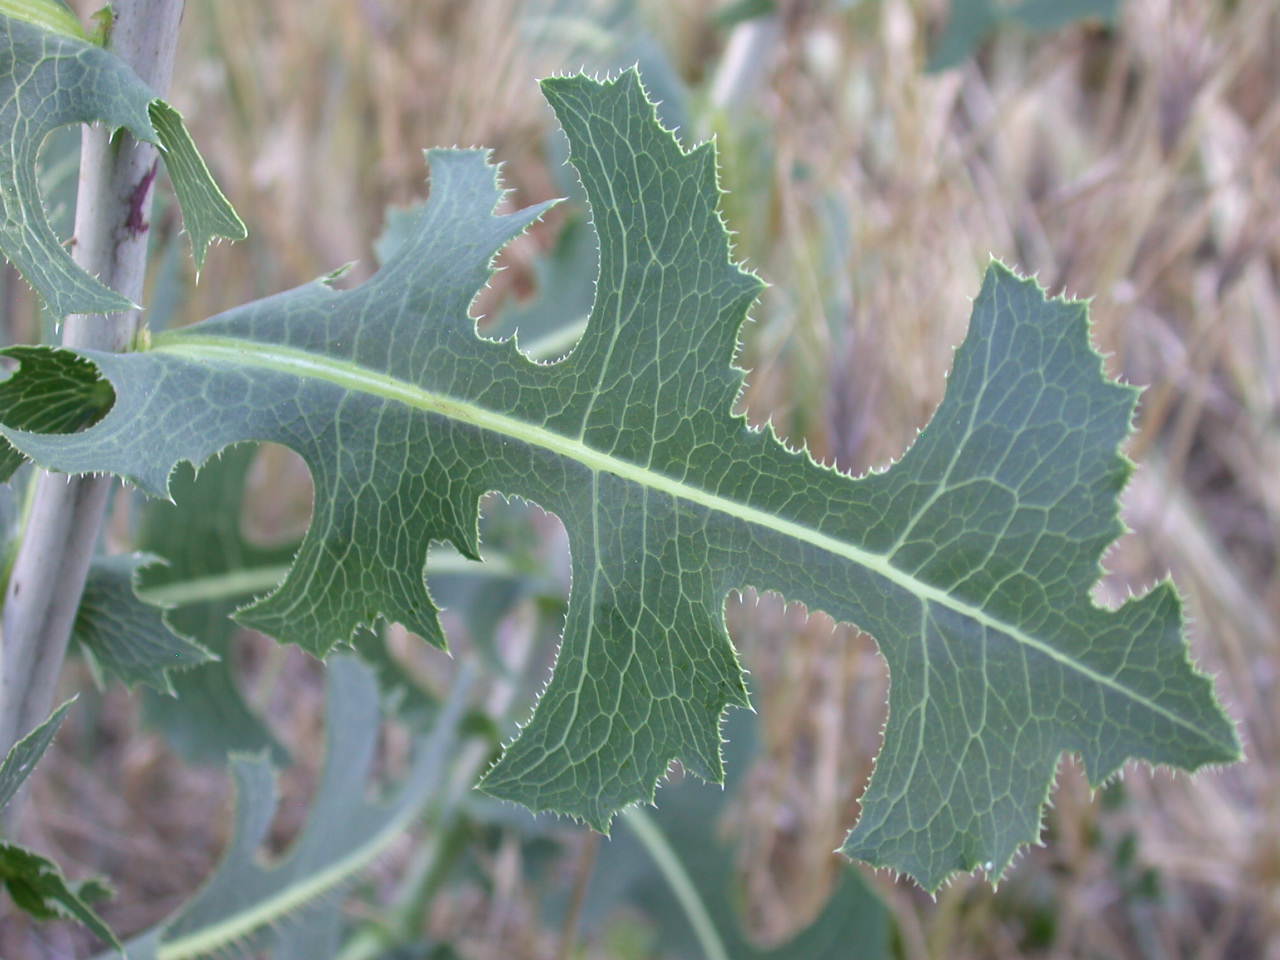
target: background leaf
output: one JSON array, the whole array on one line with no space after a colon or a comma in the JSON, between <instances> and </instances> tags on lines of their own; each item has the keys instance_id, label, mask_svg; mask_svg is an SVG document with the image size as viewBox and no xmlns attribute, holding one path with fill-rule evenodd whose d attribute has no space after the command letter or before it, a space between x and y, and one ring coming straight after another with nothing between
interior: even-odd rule
<instances>
[{"instance_id":1,"label":"background leaf","mask_svg":"<svg viewBox=\"0 0 1280 960\"><path fill-rule=\"evenodd\" d=\"M129 686L144 684L170 696L176 696L172 680L174 671L185 671L217 658L198 643L169 629L163 609L145 601L136 594L140 571L163 561L151 554L135 553L98 558L92 563L72 630L72 637L95 665Z\"/></svg>"},{"instance_id":2,"label":"background leaf","mask_svg":"<svg viewBox=\"0 0 1280 960\"><path fill-rule=\"evenodd\" d=\"M385 802L372 801L367 797L380 727L377 684L371 670L352 657L338 656L330 661L324 769L304 829L282 858L265 866L258 853L276 809L275 775L265 757L236 756L231 764L237 787L236 820L231 842L220 866L195 897L174 918L130 941L128 948L133 960L152 960L159 955L171 960L205 955L252 942L320 898L336 894L398 837L422 812L441 783L444 766L457 742L457 727L469 684L464 679L458 683L434 731L417 741L413 765L403 781Z\"/></svg>"},{"instance_id":3,"label":"background leaf","mask_svg":"<svg viewBox=\"0 0 1280 960\"><path fill-rule=\"evenodd\" d=\"M87 40L88 36L75 12L68 7L64 0L0 0L0 14L27 22L43 28L81 39Z\"/></svg>"},{"instance_id":4,"label":"background leaf","mask_svg":"<svg viewBox=\"0 0 1280 960\"><path fill-rule=\"evenodd\" d=\"M12 747L0 765L0 809L6 806L30 774L53 740L74 700L68 700L59 706L46 721L27 734Z\"/></svg>"},{"instance_id":5,"label":"background leaf","mask_svg":"<svg viewBox=\"0 0 1280 960\"><path fill-rule=\"evenodd\" d=\"M236 445L205 466L198 476L187 464L177 469L171 482L171 502L156 499L143 505L137 538L138 547L162 557L168 562L142 570L140 582L146 596L175 606L167 615L177 631L197 638L219 659L173 676L174 698L146 691L143 701L147 719L189 762L222 764L230 751L255 752L266 749L278 764L289 756L239 691L233 670L235 625L229 615L250 597L268 590L281 578L296 547L292 544L261 548L246 541L240 529L241 510L247 474L257 449L255 445Z\"/></svg>"},{"instance_id":6,"label":"background leaf","mask_svg":"<svg viewBox=\"0 0 1280 960\"><path fill-rule=\"evenodd\" d=\"M720 836L724 812L745 787L745 774L758 751L758 720L751 711L734 711L725 726L726 789L714 790L688 776L662 789L655 810L640 809L684 867L704 905L728 956L738 960L801 960L838 957L842 960L888 960L891 921L884 904L856 867L842 864L829 898L815 919L785 942L769 949L756 946L744 931L739 897L735 897L732 882L736 875L733 847ZM597 924L622 905L642 911L653 923L655 946L666 955L696 960L705 956L684 907L640 837L633 810L622 817L622 828L601 844L583 907L584 915Z\"/></svg>"},{"instance_id":7,"label":"background leaf","mask_svg":"<svg viewBox=\"0 0 1280 960\"><path fill-rule=\"evenodd\" d=\"M26 848L7 842L0 842L0 880L17 907L39 919L69 918L78 921L99 938L123 953L120 943L114 933L63 876L57 865L50 860Z\"/></svg>"}]
</instances>

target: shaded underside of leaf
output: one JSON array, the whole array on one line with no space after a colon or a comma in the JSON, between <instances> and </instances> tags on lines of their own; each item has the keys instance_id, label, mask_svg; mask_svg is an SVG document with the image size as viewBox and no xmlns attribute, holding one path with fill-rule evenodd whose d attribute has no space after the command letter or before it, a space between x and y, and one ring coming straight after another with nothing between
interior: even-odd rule
<instances>
[{"instance_id":1,"label":"shaded underside of leaf","mask_svg":"<svg viewBox=\"0 0 1280 960\"><path fill-rule=\"evenodd\" d=\"M224 451L197 474L188 464L176 470L169 485L172 502L152 499L142 507L137 541L140 548L167 560L140 573L145 596L175 604L167 618L179 632L198 638L219 660L173 675L174 698L147 691L143 699L145 716L189 762L223 764L229 751L252 752L269 750L274 761L284 764L289 756L254 710L244 700L233 672L235 623L229 618L238 605L277 584L295 551L294 545L261 548L244 539L239 525L246 478L257 448L243 443Z\"/></svg>"},{"instance_id":2,"label":"shaded underside of leaf","mask_svg":"<svg viewBox=\"0 0 1280 960\"><path fill-rule=\"evenodd\" d=\"M73 888L63 876L56 864L37 853L15 844L0 842L0 880L17 906L38 919L68 918L78 921L99 938L119 950L121 945L113 932L88 904L79 891ZM90 891L100 890L101 886L94 884Z\"/></svg>"},{"instance_id":3,"label":"shaded underside of leaf","mask_svg":"<svg viewBox=\"0 0 1280 960\"><path fill-rule=\"evenodd\" d=\"M130 687L143 684L170 696L177 696L172 683L173 671L184 671L216 659L215 655L189 637L176 633L167 621L165 610L138 597L137 587L140 570L163 561L153 554L135 553L97 558L91 565L73 626L72 637L97 666Z\"/></svg>"},{"instance_id":4,"label":"shaded underside of leaf","mask_svg":"<svg viewBox=\"0 0 1280 960\"><path fill-rule=\"evenodd\" d=\"M1097 784L1130 757L1192 769L1237 758L1239 744L1206 679L1189 665L1178 595L1167 582L1111 611L1089 599L1103 551L1121 532L1116 499L1132 468L1117 450L1128 434L1136 390L1107 381L1091 344L1085 305L1053 299L997 263L988 270L941 406L911 449L891 469L854 479L817 464L731 413L744 377L731 363L744 319L762 284L732 262L710 144L685 152L659 124L633 70L608 83L577 76L543 81L588 196L599 243L599 281L587 328L572 353L558 364L532 364L513 345L478 338L468 311L496 251L546 207L493 215L500 193L484 153L431 150L432 191L410 237L367 284L346 292L315 282L157 337L149 351L122 356L85 352L117 390L112 411L83 433L55 436L0 428L25 453L55 470L114 472L161 496L175 462L202 463L224 446L251 438L288 444L305 459L315 483L315 515L288 576L275 592L239 612L240 621L320 655L382 617L442 643L437 613L422 579L428 543L440 539L477 556L477 502L490 489L527 498L562 518L570 541L573 589L555 672L534 714L482 784L493 795L578 817L603 830L626 804L648 799L673 758L706 779L721 779L719 723L726 707L747 705L746 687L723 620L726 594L748 586L777 592L874 635L893 677L884 746L846 852L911 874L932 890L953 872L985 864L998 877L1019 845L1037 838L1042 805L1061 752L1077 751Z\"/></svg>"},{"instance_id":5,"label":"shaded underside of leaf","mask_svg":"<svg viewBox=\"0 0 1280 960\"><path fill-rule=\"evenodd\" d=\"M42 433L73 432L95 422L110 408L114 395L109 384L101 379L96 368L90 363L69 364L58 362L46 365L47 355L28 358L34 366L29 377L8 379L0 383L0 409L6 410L6 421L30 431ZM6 441L0 439L0 482L7 482L26 459Z\"/></svg>"},{"instance_id":6,"label":"shaded underside of leaf","mask_svg":"<svg viewBox=\"0 0 1280 960\"><path fill-rule=\"evenodd\" d=\"M132 307L131 301L108 288L77 265L52 230L44 210L36 174L37 154L47 135L62 126L100 122L112 129L125 128L138 139L159 144L183 208L198 267L213 234L238 239L245 235L244 227L198 155L177 111L163 102L116 55L81 39L0 14L0 127L11 147L0 154L0 191L5 199L0 214L0 248L56 315L118 311Z\"/></svg>"}]
</instances>

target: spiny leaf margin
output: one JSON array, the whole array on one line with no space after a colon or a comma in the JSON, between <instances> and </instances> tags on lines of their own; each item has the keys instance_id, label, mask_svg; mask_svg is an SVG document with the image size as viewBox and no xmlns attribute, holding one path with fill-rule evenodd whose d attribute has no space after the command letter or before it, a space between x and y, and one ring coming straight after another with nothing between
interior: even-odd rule
<instances>
[{"instance_id":1,"label":"spiny leaf margin","mask_svg":"<svg viewBox=\"0 0 1280 960\"><path fill-rule=\"evenodd\" d=\"M544 209L493 215L500 193L484 156L474 151L431 151L432 193L414 234L365 285L346 292L314 283L157 337L146 354L86 354L118 391L112 412L83 433L52 438L0 427L22 450L54 469L114 471L161 495L176 461L201 462L229 443L252 438L287 443L303 455L316 481L316 518L282 587L240 614L241 621L321 653L380 615L441 642L435 610L421 580L427 542L446 539L467 557L478 557L477 502L489 489L526 498L560 516L569 535L574 587L555 671L532 717L482 784L493 795L580 818L602 830L625 805L649 799L673 757L706 780L722 778L719 724L726 706L747 704L741 668L724 626L724 597L750 585L859 626L877 638L893 677L884 746L845 852L937 887L954 872L984 865L998 878L1020 845L1037 838L1043 800L1062 751L1078 752L1095 784L1114 774L1129 756L1190 769L1236 759L1240 744L1205 678L1190 668L1176 592L1167 583L1111 612L1090 599L1104 550L1122 533L1116 499L1131 470L1118 448L1129 435L1136 390L1110 382L1090 341L1085 305L1054 299L996 262L988 270L938 412L897 465L854 480L818 463L732 413L744 376L730 361L760 281L735 265L717 207L720 193L711 145L684 150L660 124L634 70L606 82L571 76L543 81L590 201L601 254L595 306L577 347L560 363L533 365L508 343L480 339L467 309L487 277L491 255ZM395 538L378 535L388 504L396 504ZM393 444L360 446L381 431Z\"/></svg>"}]
</instances>

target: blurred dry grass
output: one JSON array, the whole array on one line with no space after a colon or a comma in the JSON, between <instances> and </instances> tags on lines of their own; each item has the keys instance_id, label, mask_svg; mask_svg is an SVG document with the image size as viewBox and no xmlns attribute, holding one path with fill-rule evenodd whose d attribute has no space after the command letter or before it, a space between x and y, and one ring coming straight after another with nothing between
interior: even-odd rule
<instances>
[{"instance_id":1,"label":"blurred dry grass","mask_svg":"<svg viewBox=\"0 0 1280 960\"><path fill-rule=\"evenodd\" d=\"M744 79L745 99L725 107L710 97L730 34L713 25L714 2L652 3L641 12L693 89L697 134L717 133L737 250L773 284L746 335L747 409L820 457L859 472L898 456L936 404L989 254L1038 275L1051 290L1092 297L1096 340L1114 374L1147 386L1130 451L1142 464L1125 497L1132 533L1110 553L1099 597L1109 603L1171 570L1188 597L1195 653L1243 730L1249 763L1194 778L1136 770L1098 798L1069 761L1061 771L1043 847L1024 855L995 895L980 879L959 879L935 902L879 876L901 926L904 957L1280 957L1280 584L1276 572L1280 477L1280 3L1128 0L1116 30L1077 26L1035 41L1013 31L1000 35L974 64L934 77L920 69L940 1L784 2L775 35ZM422 146L491 145L518 205L558 194L542 140L552 121L531 79L565 66L562 44L532 41L517 0L438 4L375 0L261 4L242 0L189 0L174 100L187 114L212 165L251 227L250 242L215 250L191 303L190 319L308 279L356 258L367 276L384 206L423 194ZM752 598L729 611L734 633L755 676L768 749L732 828L743 842L751 925L764 939L778 938L819 907L836 864L831 852L853 819L882 725L886 679L872 642L849 628ZM189 889L214 856L227 794L218 776L178 774L155 738L137 735L122 699L109 697L87 771L63 756L42 795L40 835L84 864L119 877L135 923L157 916ZM474 957L544 957L555 941L508 918L494 939L491 904L461 897L437 907L441 929L476 929ZM484 308L527 290L529 261L553 242L555 218L514 244ZM314 728L316 685L303 676L267 697L284 730Z\"/></svg>"}]
</instances>

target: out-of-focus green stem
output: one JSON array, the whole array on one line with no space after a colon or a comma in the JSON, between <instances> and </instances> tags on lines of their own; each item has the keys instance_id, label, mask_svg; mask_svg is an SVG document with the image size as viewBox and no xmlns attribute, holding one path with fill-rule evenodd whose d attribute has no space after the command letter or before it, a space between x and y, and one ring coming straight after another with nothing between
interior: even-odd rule
<instances>
[{"instance_id":1,"label":"out-of-focus green stem","mask_svg":"<svg viewBox=\"0 0 1280 960\"><path fill-rule=\"evenodd\" d=\"M243 568L217 574L150 587L139 591L139 597L149 603L165 606L180 606L193 603L250 596L272 589L284 579L291 567L286 564ZM500 555L485 559L482 564L465 558L459 554L439 549L431 554L428 564L428 575L465 573L476 576L511 576L517 571L506 558Z\"/></svg>"}]
</instances>

